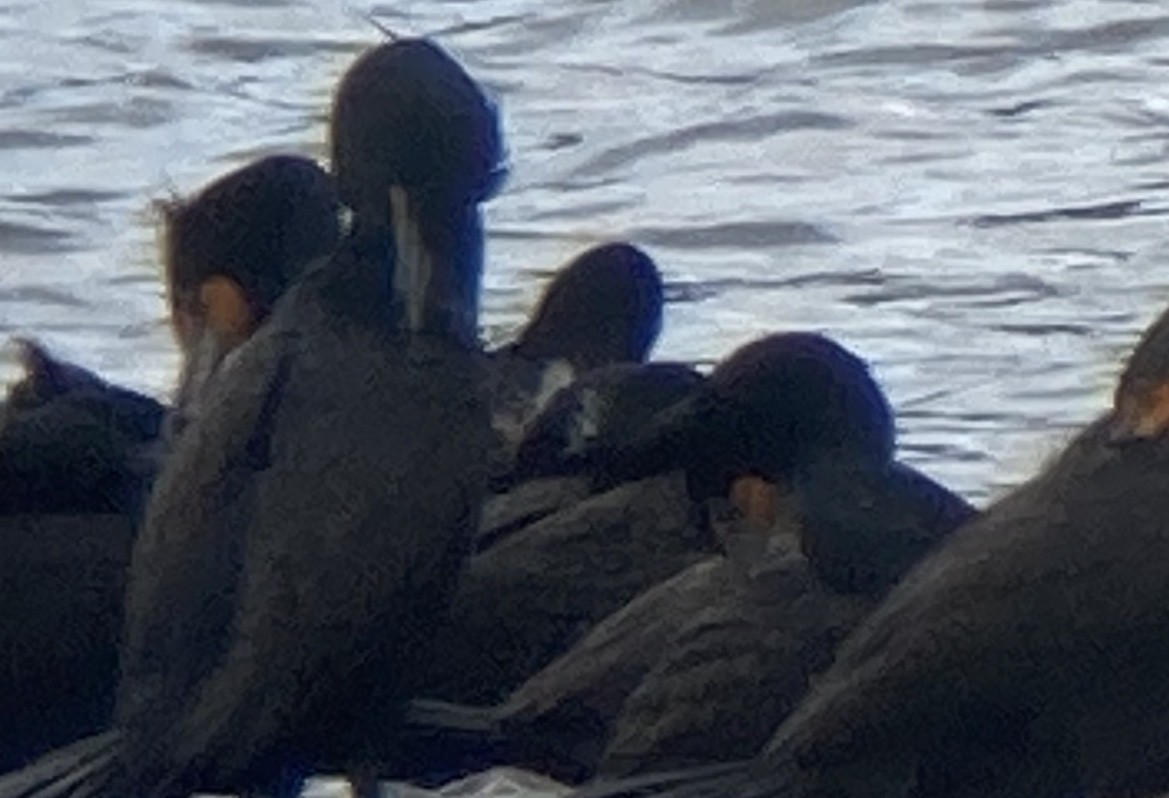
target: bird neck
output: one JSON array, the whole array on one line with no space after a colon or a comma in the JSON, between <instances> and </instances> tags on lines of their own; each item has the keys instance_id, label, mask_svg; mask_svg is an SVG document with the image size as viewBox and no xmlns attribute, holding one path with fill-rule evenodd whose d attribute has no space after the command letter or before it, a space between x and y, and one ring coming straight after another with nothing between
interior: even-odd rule
<instances>
[{"instance_id":1,"label":"bird neck","mask_svg":"<svg viewBox=\"0 0 1169 798\"><path fill-rule=\"evenodd\" d=\"M394 247L393 294L402 328L410 333L435 335L452 338L469 347L476 341L483 265L483 231L479 208L473 204L427 200L407 193L405 189L395 186L390 189L390 234Z\"/></svg>"}]
</instances>

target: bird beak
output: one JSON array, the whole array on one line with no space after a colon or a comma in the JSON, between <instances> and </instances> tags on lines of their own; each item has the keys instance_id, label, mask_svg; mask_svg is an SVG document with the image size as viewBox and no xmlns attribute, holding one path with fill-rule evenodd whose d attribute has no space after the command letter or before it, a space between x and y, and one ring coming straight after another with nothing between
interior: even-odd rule
<instances>
[{"instance_id":1,"label":"bird beak","mask_svg":"<svg viewBox=\"0 0 1169 798\"><path fill-rule=\"evenodd\" d=\"M1118 445L1160 437L1169 427L1169 382L1150 385L1146 384L1123 387L1118 393L1108 431L1108 439L1111 444Z\"/></svg>"}]
</instances>

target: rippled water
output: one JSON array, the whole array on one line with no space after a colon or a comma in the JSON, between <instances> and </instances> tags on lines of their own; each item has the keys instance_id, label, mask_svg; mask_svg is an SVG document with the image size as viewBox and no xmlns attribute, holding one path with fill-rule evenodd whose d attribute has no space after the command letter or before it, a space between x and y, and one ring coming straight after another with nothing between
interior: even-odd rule
<instances>
[{"instance_id":1,"label":"rippled water","mask_svg":"<svg viewBox=\"0 0 1169 798\"><path fill-rule=\"evenodd\" d=\"M515 166L509 190L490 207L490 257L486 301L488 334L496 339L515 326L551 269L588 242L623 236L647 247L667 272L673 301L658 356L711 361L758 333L786 327L829 331L871 358L899 409L906 456L979 501L1025 474L1075 425L1101 409L1125 348L1169 299L1169 263L1162 243L1169 186L1169 17L1159 0L734 0L577 0L557 6L535 0L418 0L379 5L283 0L198 2L2 0L0 15L0 334L31 333L116 379L160 393L168 389L176 365L157 282L151 199L191 188L256 154L285 149L321 155L329 88L356 51L379 37L366 14L403 33L436 35L499 93Z\"/></svg>"},{"instance_id":2,"label":"rippled water","mask_svg":"<svg viewBox=\"0 0 1169 798\"><path fill-rule=\"evenodd\" d=\"M651 250L667 272L673 300L658 356L710 361L759 332L787 327L828 330L872 359L900 410L906 456L978 500L1029 471L1064 432L1100 409L1124 347L1169 297L1169 264L1163 264L1169 18L1159 2L1108 0L740 0L717 7L705 0L580 0L554 8L536 0L423 1L378 5L270 0L263 2L7 2L0 14L0 333L30 332L113 377L160 393L168 389L175 363L157 283L151 199L186 190L258 153L289 149L321 155L330 86L359 48L379 37L366 14L401 32L435 34L498 92L504 108L515 166L509 190L492 206L486 321L492 338L515 327L548 272L570 253L600 238L627 237Z\"/></svg>"}]
</instances>

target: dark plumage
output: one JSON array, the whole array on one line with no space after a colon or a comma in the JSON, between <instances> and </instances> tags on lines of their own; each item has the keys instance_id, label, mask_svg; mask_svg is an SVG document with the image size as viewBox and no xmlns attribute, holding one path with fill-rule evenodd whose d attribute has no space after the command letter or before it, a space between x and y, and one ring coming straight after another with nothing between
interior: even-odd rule
<instances>
[{"instance_id":1,"label":"dark plumage","mask_svg":"<svg viewBox=\"0 0 1169 798\"><path fill-rule=\"evenodd\" d=\"M655 415L694 392L703 381L703 377L687 365L675 363L648 363L644 364L619 364L586 372L569 386L557 392L528 427L517 451L514 469L509 476L511 481L580 472L588 466L587 453L598 448L613 449L636 436Z\"/></svg>"},{"instance_id":2,"label":"dark plumage","mask_svg":"<svg viewBox=\"0 0 1169 798\"><path fill-rule=\"evenodd\" d=\"M339 199L332 178L313 161L299 156L280 155L264 157L218 178L192 196L162 203L162 259L172 327L182 355L179 388L168 428L181 431L186 419L187 405L196 399L189 393L204 382L226 355L245 341L267 319L277 301L312 262L333 252L340 239Z\"/></svg>"},{"instance_id":3,"label":"dark plumage","mask_svg":"<svg viewBox=\"0 0 1169 798\"><path fill-rule=\"evenodd\" d=\"M510 470L493 481L494 488L503 492L488 501L477 547L485 548L514 531L575 502L589 493L590 451L613 448L633 436L659 412L690 394L704 379L690 367L673 363L649 363L645 364L619 364L593 369L555 393L538 415L527 426Z\"/></svg>"},{"instance_id":4,"label":"dark plumage","mask_svg":"<svg viewBox=\"0 0 1169 798\"><path fill-rule=\"evenodd\" d=\"M135 513L140 507L155 471L155 444L165 412L161 403L138 393L108 383L91 372L53 357L43 345L30 341L20 341L21 359L26 373L11 389L0 418L0 514L27 513Z\"/></svg>"},{"instance_id":5,"label":"dark plumage","mask_svg":"<svg viewBox=\"0 0 1169 798\"><path fill-rule=\"evenodd\" d=\"M731 483L739 476L755 474L778 484L789 482L796 468L816 454L836 449L848 456L888 462L893 457L895 428L892 413L883 394L862 360L826 337L810 333L785 333L766 336L743 346L719 363L701 389L688 399L663 412L636 437L614 452L600 453L599 480L606 485L681 467L686 470L691 494L696 500L729 495Z\"/></svg>"},{"instance_id":6,"label":"dark plumage","mask_svg":"<svg viewBox=\"0 0 1169 798\"><path fill-rule=\"evenodd\" d=\"M663 779L657 793L676 796L969 795L997 796L1152 795L1169 788L1165 673L1169 666L1169 574L1164 565L1169 543L1169 444L1165 396L1169 396L1169 319L1166 315L1147 331L1122 374L1111 411L1078 436L1044 472L1002 499L917 566L842 646L834 666L778 730L760 757L725 774ZM619 794L625 786L584 791L590 795ZM642 793L652 780L644 779L635 788Z\"/></svg>"},{"instance_id":7,"label":"dark plumage","mask_svg":"<svg viewBox=\"0 0 1169 798\"><path fill-rule=\"evenodd\" d=\"M217 178L192 196L159 203L163 218L162 258L172 317L197 310L197 289L212 277L223 276L240 284L256 324L266 318L277 301L311 261L328 255L340 241L340 203L331 176L311 160L289 154L263 157Z\"/></svg>"},{"instance_id":8,"label":"dark plumage","mask_svg":"<svg viewBox=\"0 0 1169 798\"><path fill-rule=\"evenodd\" d=\"M799 430L801 460L786 460L787 489L781 503L779 523L765 532L753 519L716 520L725 555L704 561L647 591L595 627L580 643L521 685L501 707L478 711L479 733L500 757L576 782L598 772L613 775L731 760L754 754L807 689L812 676L830 663L836 643L927 548L974 514L969 505L923 475L889 459L886 447L842 447L839 442L882 440L863 424L887 430L892 420L882 412L853 414L850 427L819 434L821 406L803 402L767 406L758 402L755 417L743 413L744 430L771 423L781 430ZM775 395L792 395L796 390L778 384L786 374L813 375L832 383L813 387L843 407L876 397L867 407L888 408L862 361L827 341L812 349L777 335L732 355L715 373L741 373L734 362L745 350L753 363L766 362L765 369L722 389L721 400L752 408L750 391L763 384ZM719 470L728 461L727 484L739 481L753 464L779 461L740 439L700 425L725 421L716 413L687 419L694 440L724 441L723 464L706 460L702 451L686 452L696 463ZM471 710L430 704L419 708L418 725L454 727L467 739ZM760 358L757 346L772 345L770 358ZM838 424L841 414L829 408L827 423ZM808 359L825 359L823 372Z\"/></svg>"},{"instance_id":9,"label":"dark plumage","mask_svg":"<svg viewBox=\"0 0 1169 798\"><path fill-rule=\"evenodd\" d=\"M166 408L151 398L111 384L80 367L54 358L42 345L20 342L26 376L11 388L0 429L0 513L33 513L9 521L11 537L3 549L23 585L18 598L4 602L7 623L0 632L0 649L12 651L13 678L0 681L0 704L10 708L0 739L0 763L10 768L61 744L108 726L117 680L117 651L126 571L142 508L166 450L163 428ZM189 387L200 368L210 369L268 316L272 305L309 261L332 250L338 238L338 205L331 178L312 161L294 156L272 156L230 172L191 197L165 205L163 258L174 323ZM65 534L76 533L76 552L70 552ZM63 578L66 566L77 570L76 581ZM40 661L45 667L33 670L26 663ZM216 283L227 292L203 290Z\"/></svg>"},{"instance_id":10,"label":"dark plumage","mask_svg":"<svg viewBox=\"0 0 1169 798\"><path fill-rule=\"evenodd\" d=\"M471 558L455 593L448 622L440 628L435 660L421 694L449 700L472 703L494 703L581 638L592 626L645 589L714 552L718 544L708 530L698 524L679 475L671 475L629 484L583 501L512 534Z\"/></svg>"},{"instance_id":11,"label":"dark plumage","mask_svg":"<svg viewBox=\"0 0 1169 798\"><path fill-rule=\"evenodd\" d=\"M185 796L194 791L263 791L276 796L294 794L307 772L324 767L346 771L362 794L373 794L372 774L393 771L400 696L409 693L476 523L485 474L487 406L478 389L481 362L474 346L483 237L478 208L501 158L494 108L464 71L433 43L404 39L376 48L358 59L339 85L334 110L335 163L342 199L355 210L355 233L328 262L309 272L275 307L267 323L197 389L192 419L159 478L130 567L116 736L104 737L97 763L72 763L83 794ZM465 163L470 172L416 171L416 165L453 163L452 141L482 152ZM23 794L27 772L0 782L0 796ZM47 779L60 770L62 758L48 758L41 773Z\"/></svg>"},{"instance_id":12,"label":"dark plumage","mask_svg":"<svg viewBox=\"0 0 1169 798\"><path fill-rule=\"evenodd\" d=\"M0 768L7 771L56 746L101 729L110 721L117 678L117 640L120 626L127 565L136 530L134 520L126 514L12 515L0 517L0 666Z\"/></svg>"},{"instance_id":13,"label":"dark plumage","mask_svg":"<svg viewBox=\"0 0 1169 798\"><path fill-rule=\"evenodd\" d=\"M627 243L615 242L590 248L560 270L545 290L528 323L506 349L510 354L532 361L565 360L578 373L616 363L644 362L660 333L663 309L663 283L656 264L645 252Z\"/></svg>"},{"instance_id":14,"label":"dark plumage","mask_svg":"<svg viewBox=\"0 0 1169 798\"><path fill-rule=\"evenodd\" d=\"M663 286L657 266L648 255L630 244L617 242L591 248L562 268L548 283L529 320L514 340L491 353L490 383L493 405L493 423L501 440L492 473L502 478L512 470L514 453L527 433L528 426L555 392L587 372L618 364L641 363L646 359L660 332L663 309Z\"/></svg>"}]
</instances>

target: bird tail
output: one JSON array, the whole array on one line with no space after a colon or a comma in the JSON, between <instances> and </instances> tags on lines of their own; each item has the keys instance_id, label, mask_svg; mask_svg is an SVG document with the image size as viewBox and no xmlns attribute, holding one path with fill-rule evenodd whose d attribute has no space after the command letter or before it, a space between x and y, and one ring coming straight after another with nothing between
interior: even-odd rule
<instances>
[{"instance_id":1,"label":"bird tail","mask_svg":"<svg viewBox=\"0 0 1169 798\"><path fill-rule=\"evenodd\" d=\"M118 731L107 731L81 740L50 752L26 767L0 777L0 798L89 798L97 796L108 783L121 748L122 738Z\"/></svg>"}]
</instances>

